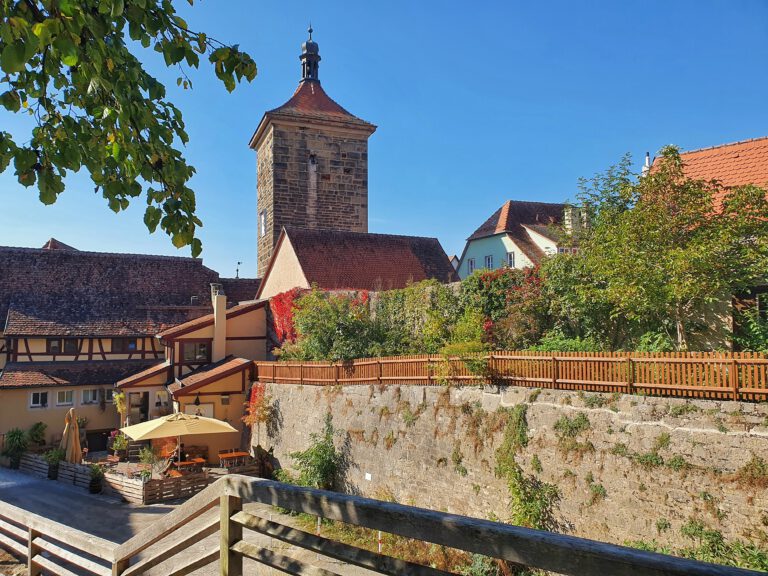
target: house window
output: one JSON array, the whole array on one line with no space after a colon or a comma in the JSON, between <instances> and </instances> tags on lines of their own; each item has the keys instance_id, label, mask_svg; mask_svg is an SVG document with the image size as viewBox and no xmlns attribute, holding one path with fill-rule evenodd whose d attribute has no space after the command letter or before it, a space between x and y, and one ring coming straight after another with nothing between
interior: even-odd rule
<instances>
[{"instance_id":1,"label":"house window","mask_svg":"<svg viewBox=\"0 0 768 576\"><path fill-rule=\"evenodd\" d=\"M74 355L78 354L79 350L79 343L78 339L68 338L63 340L63 350L64 354L70 355Z\"/></svg>"},{"instance_id":2,"label":"house window","mask_svg":"<svg viewBox=\"0 0 768 576\"><path fill-rule=\"evenodd\" d=\"M514 268L515 266L515 253L513 252L507 252L506 257L506 261L505 263L507 267Z\"/></svg>"},{"instance_id":3,"label":"house window","mask_svg":"<svg viewBox=\"0 0 768 576\"><path fill-rule=\"evenodd\" d=\"M575 254L578 252L578 248L572 247L559 247L558 250L558 254Z\"/></svg>"},{"instance_id":4,"label":"house window","mask_svg":"<svg viewBox=\"0 0 768 576\"><path fill-rule=\"evenodd\" d=\"M484 259L484 265L486 269L493 269L494 267L494 262L493 255L486 255Z\"/></svg>"},{"instance_id":5,"label":"house window","mask_svg":"<svg viewBox=\"0 0 768 576\"><path fill-rule=\"evenodd\" d=\"M207 342L182 342L182 357L184 363L193 363L210 362L210 344Z\"/></svg>"},{"instance_id":6,"label":"house window","mask_svg":"<svg viewBox=\"0 0 768 576\"><path fill-rule=\"evenodd\" d=\"M110 388L105 390L105 402L107 403L111 403L113 402L114 394L114 390Z\"/></svg>"},{"instance_id":7,"label":"house window","mask_svg":"<svg viewBox=\"0 0 768 576\"><path fill-rule=\"evenodd\" d=\"M48 392L32 392L30 396L30 408L43 408L47 407L48 399Z\"/></svg>"},{"instance_id":8,"label":"house window","mask_svg":"<svg viewBox=\"0 0 768 576\"><path fill-rule=\"evenodd\" d=\"M128 353L133 352L137 350L137 339L133 338L113 338L111 342L111 349L112 353Z\"/></svg>"},{"instance_id":9,"label":"house window","mask_svg":"<svg viewBox=\"0 0 768 576\"><path fill-rule=\"evenodd\" d=\"M469 260L468 258L468 273L471 274L475 271L476 267L475 259L474 258L470 258Z\"/></svg>"},{"instance_id":10,"label":"house window","mask_svg":"<svg viewBox=\"0 0 768 576\"><path fill-rule=\"evenodd\" d=\"M86 389L82 391L82 404L97 404L99 401L99 389Z\"/></svg>"},{"instance_id":11,"label":"house window","mask_svg":"<svg viewBox=\"0 0 768 576\"><path fill-rule=\"evenodd\" d=\"M57 400L56 402L57 406L69 406L73 405L73 390L62 390L57 392Z\"/></svg>"},{"instance_id":12,"label":"house window","mask_svg":"<svg viewBox=\"0 0 768 576\"><path fill-rule=\"evenodd\" d=\"M61 339L48 339L46 342L46 350L47 354L56 355L61 354L62 350L62 343Z\"/></svg>"},{"instance_id":13,"label":"house window","mask_svg":"<svg viewBox=\"0 0 768 576\"><path fill-rule=\"evenodd\" d=\"M261 237L264 237L266 234L266 210L262 210L259 214L259 232Z\"/></svg>"}]
</instances>

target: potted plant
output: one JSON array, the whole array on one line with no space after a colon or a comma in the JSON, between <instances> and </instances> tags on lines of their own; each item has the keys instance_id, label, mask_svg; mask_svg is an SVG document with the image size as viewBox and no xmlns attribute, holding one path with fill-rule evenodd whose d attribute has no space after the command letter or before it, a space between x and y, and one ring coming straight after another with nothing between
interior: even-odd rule
<instances>
[{"instance_id":1,"label":"potted plant","mask_svg":"<svg viewBox=\"0 0 768 576\"><path fill-rule=\"evenodd\" d=\"M54 448L47 451L43 454L43 457L48 464L48 478L52 480L57 479L59 466L59 462L65 459L65 451L60 448Z\"/></svg>"},{"instance_id":2,"label":"potted plant","mask_svg":"<svg viewBox=\"0 0 768 576\"><path fill-rule=\"evenodd\" d=\"M90 468L90 475L89 492L93 494L97 494L102 492L102 486L104 477L104 473L100 466L91 463Z\"/></svg>"},{"instance_id":3,"label":"potted plant","mask_svg":"<svg viewBox=\"0 0 768 576\"><path fill-rule=\"evenodd\" d=\"M41 447L45 445L46 441L45 432L48 426L42 422L37 422L31 426L28 432L28 436L29 442L33 445L37 447Z\"/></svg>"},{"instance_id":4,"label":"potted plant","mask_svg":"<svg viewBox=\"0 0 768 576\"><path fill-rule=\"evenodd\" d=\"M113 451L115 456L119 457L121 461L127 461L127 450L129 442L128 438L123 434L117 431L113 431L111 437L112 435L112 441L111 448Z\"/></svg>"},{"instance_id":5,"label":"potted plant","mask_svg":"<svg viewBox=\"0 0 768 576\"><path fill-rule=\"evenodd\" d=\"M18 428L13 428L6 433L5 440L5 447L3 453L3 455L10 458L10 468L18 470L22 454L27 450L29 441L28 435L25 431Z\"/></svg>"}]
</instances>

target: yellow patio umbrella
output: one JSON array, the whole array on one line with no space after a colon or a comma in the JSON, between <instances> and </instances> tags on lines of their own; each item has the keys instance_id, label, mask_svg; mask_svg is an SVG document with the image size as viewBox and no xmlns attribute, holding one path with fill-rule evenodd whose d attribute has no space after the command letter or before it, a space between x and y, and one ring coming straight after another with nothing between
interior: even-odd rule
<instances>
[{"instance_id":1,"label":"yellow patio umbrella","mask_svg":"<svg viewBox=\"0 0 768 576\"><path fill-rule=\"evenodd\" d=\"M172 437L180 438L181 436L190 435L239 432L228 423L217 419L181 413L175 413L163 417L122 428L121 432L136 441Z\"/></svg>"},{"instance_id":2,"label":"yellow patio umbrella","mask_svg":"<svg viewBox=\"0 0 768 576\"><path fill-rule=\"evenodd\" d=\"M65 453L64 460L71 463L79 464L82 460L82 452L80 444L80 439L79 428L75 414L74 408L71 408L65 417L65 428L61 440L60 447Z\"/></svg>"}]
</instances>

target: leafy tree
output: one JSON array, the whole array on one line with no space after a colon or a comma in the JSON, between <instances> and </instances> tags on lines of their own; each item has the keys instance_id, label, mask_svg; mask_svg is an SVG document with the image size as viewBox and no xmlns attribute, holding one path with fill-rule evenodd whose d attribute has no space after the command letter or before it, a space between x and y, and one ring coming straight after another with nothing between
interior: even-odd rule
<instances>
[{"instance_id":1,"label":"leafy tree","mask_svg":"<svg viewBox=\"0 0 768 576\"><path fill-rule=\"evenodd\" d=\"M594 218L594 225L584 239L578 257L584 272L600 295L598 300L610 304L612 318L623 317L627 322L667 328L666 318L671 320L672 335L678 349L687 349L690 336L695 333L708 307L763 280L768 264L768 202L765 191L753 186L725 189L717 182L696 180L685 177L683 161L675 147L666 147L650 174L640 178L633 178L624 162L586 185L580 197Z\"/></svg>"},{"instance_id":2,"label":"leafy tree","mask_svg":"<svg viewBox=\"0 0 768 576\"><path fill-rule=\"evenodd\" d=\"M336 449L334 443L335 430L332 423L333 416L329 411L325 416L322 434L310 433L311 445L303 451L292 452L290 456L294 460L300 476L293 479L297 485L329 490L333 488L341 462L341 455Z\"/></svg>"},{"instance_id":3,"label":"leafy tree","mask_svg":"<svg viewBox=\"0 0 768 576\"><path fill-rule=\"evenodd\" d=\"M140 46L161 53L167 66L179 66L182 74L177 83L185 88L192 86L182 66L198 67L201 56L208 58L217 76L230 92L241 79L253 80L257 68L251 57L234 46L227 46L201 32L193 32L176 12L173 0L0 0L0 103L8 112L28 114L35 123L29 138L0 131L0 172L6 170L12 161L18 181L26 187L37 185L41 202L51 205L63 191L66 174L85 168L113 211L125 210L132 199L144 195L147 205L143 221L152 233L159 227L170 235L176 248L191 244L192 255L198 255L203 247L194 234L201 221L195 215L195 193L186 185L196 170L187 164L178 147L188 140L180 110L167 99L164 85L148 73L136 55Z\"/></svg>"}]
</instances>

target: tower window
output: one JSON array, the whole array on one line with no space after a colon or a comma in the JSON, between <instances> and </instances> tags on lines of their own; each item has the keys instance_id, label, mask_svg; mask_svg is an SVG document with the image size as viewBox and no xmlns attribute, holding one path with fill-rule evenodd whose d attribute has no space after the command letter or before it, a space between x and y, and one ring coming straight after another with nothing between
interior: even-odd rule
<instances>
[{"instance_id":1,"label":"tower window","mask_svg":"<svg viewBox=\"0 0 768 576\"><path fill-rule=\"evenodd\" d=\"M266 210L262 210L259 214L259 235L263 238L266 234Z\"/></svg>"}]
</instances>

